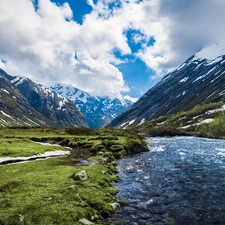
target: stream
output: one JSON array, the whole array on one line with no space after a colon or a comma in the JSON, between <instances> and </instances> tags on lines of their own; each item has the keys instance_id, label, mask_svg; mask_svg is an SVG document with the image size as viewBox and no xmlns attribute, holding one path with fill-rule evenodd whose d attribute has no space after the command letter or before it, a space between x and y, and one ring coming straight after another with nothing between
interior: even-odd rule
<instances>
[{"instance_id":1,"label":"stream","mask_svg":"<svg viewBox=\"0 0 225 225\"><path fill-rule=\"evenodd\" d=\"M212 139L192 137L174 137L172 138L148 138L149 152L132 157L127 157L119 161L119 175L122 181L115 185L119 190L118 198L126 201L130 206L123 207L113 215L110 221L111 225L148 225L152 224L157 225L225 225L225 141Z\"/></svg>"}]
</instances>

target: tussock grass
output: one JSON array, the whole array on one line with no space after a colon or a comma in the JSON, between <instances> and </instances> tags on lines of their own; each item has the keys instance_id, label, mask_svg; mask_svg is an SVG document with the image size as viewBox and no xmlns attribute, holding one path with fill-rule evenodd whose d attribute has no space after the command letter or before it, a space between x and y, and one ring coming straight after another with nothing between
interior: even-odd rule
<instances>
[{"instance_id":1,"label":"tussock grass","mask_svg":"<svg viewBox=\"0 0 225 225\"><path fill-rule=\"evenodd\" d=\"M113 174L117 173L115 158L121 158L127 154L127 150L136 144L145 145L138 135L131 131L125 131L118 129L102 129L95 131L88 129L72 128L68 129L34 128L21 127L19 128L0 128L0 157L30 156L50 151L58 150L59 147L51 146L45 146L34 143L37 141L63 145L61 148L68 147L72 148L70 158L51 159L20 164L0 166L0 225L32 225L36 224L47 225L55 224L70 225L74 225L78 224L79 219L85 218L94 221L95 224L107 224L104 219L111 215L114 211L111 204L118 201L116 197L117 191L112 184L120 179ZM96 164L84 167L75 166L74 161L69 159L72 158L85 158L93 161ZM84 169L88 175L88 179L84 181L74 181L71 175ZM74 184L76 188L68 188Z\"/></svg>"},{"instance_id":2,"label":"tussock grass","mask_svg":"<svg viewBox=\"0 0 225 225\"><path fill-rule=\"evenodd\" d=\"M77 224L78 219L86 218L90 220L95 216L102 218L107 217L114 212L110 204L116 201L116 196L117 190L110 185L114 178L107 166L98 164L86 167L76 167L72 165L70 160L66 159L50 159L45 161L40 161L23 164L9 165L0 168L0 202L3 204L0 204L0 224L49 224ZM85 169L88 175L88 181L74 181L70 175ZM68 187L75 184L78 186L78 190L68 189ZM103 175L102 171L107 171Z\"/></svg>"},{"instance_id":3,"label":"tussock grass","mask_svg":"<svg viewBox=\"0 0 225 225\"><path fill-rule=\"evenodd\" d=\"M41 154L48 151L63 150L67 150L63 147L55 146L47 146L41 145L29 139L25 138L14 138L10 137L12 138L1 138L0 141L0 157L16 157L20 156L24 157L25 156L29 156Z\"/></svg>"}]
</instances>

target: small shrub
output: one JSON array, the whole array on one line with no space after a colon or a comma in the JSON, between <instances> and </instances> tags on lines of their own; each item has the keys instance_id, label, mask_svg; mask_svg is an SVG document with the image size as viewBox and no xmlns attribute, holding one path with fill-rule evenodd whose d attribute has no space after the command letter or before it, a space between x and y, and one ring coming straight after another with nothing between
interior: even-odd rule
<instances>
[{"instance_id":1,"label":"small shrub","mask_svg":"<svg viewBox=\"0 0 225 225\"><path fill-rule=\"evenodd\" d=\"M120 145L112 145L110 148L110 149L113 153L122 151L123 149L124 151L124 146Z\"/></svg>"},{"instance_id":2,"label":"small shrub","mask_svg":"<svg viewBox=\"0 0 225 225\"><path fill-rule=\"evenodd\" d=\"M116 153L114 153L114 156L116 159L120 159L125 158L123 157L127 155L127 152L124 150L121 151Z\"/></svg>"},{"instance_id":3,"label":"small shrub","mask_svg":"<svg viewBox=\"0 0 225 225\"><path fill-rule=\"evenodd\" d=\"M90 150L92 153L96 153L100 151L106 151L106 150L105 146L101 144L96 144L98 145L93 145Z\"/></svg>"},{"instance_id":4,"label":"small shrub","mask_svg":"<svg viewBox=\"0 0 225 225\"><path fill-rule=\"evenodd\" d=\"M5 184L0 186L0 192L4 192L9 191L16 188L21 185L20 182L14 181L10 181L12 182L9 182Z\"/></svg>"},{"instance_id":5,"label":"small shrub","mask_svg":"<svg viewBox=\"0 0 225 225\"><path fill-rule=\"evenodd\" d=\"M68 143L71 141L67 138L65 138L58 143L63 146L68 146Z\"/></svg>"},{"instance_id":6,"label":"small shrub","mask_svg":"<svg viewBox=\"0 0 225 225\"><path fill-rule=\"evenodd\" d=\"M104 218L107 218L114 213L114 211L111 205L109 204L104 204L104 206L102 210L101 209L100 213Z\"/></svg>"},{"instance_id":7,"label":"small shrub","mask_svg":"<svg viewBox=\"0 0 225 225\"><path fill-rule=\"evenodd\" d=\"M65 132L69 134L78 135L89 135L93 133L93 131L91 129L87 128L79 128L75 127L77 128L69 128L65 129Z\"/></svg>"},{"instance_id":8,"label":"small shrub","mask_svg":"<svg viewBox=\"0 0 225 225\"><path fill-rule=\"evenodd\" d=\"M110 140L106 139L108 140L104 140L102 141L102 145L103 145L108 149L117 142Z\"/></svg>"},{"instance_id":9,"label":"small shrub","mask_svg":"<svg viewBox=\"0 0 225 225\"><path fill-rule=\"evenodd\" d=\"M72 147L70 148L77 147L78 146L78 142L72 141L68 141L70 142L66 145L70 147Z\"/></svg>"}]
</instances>

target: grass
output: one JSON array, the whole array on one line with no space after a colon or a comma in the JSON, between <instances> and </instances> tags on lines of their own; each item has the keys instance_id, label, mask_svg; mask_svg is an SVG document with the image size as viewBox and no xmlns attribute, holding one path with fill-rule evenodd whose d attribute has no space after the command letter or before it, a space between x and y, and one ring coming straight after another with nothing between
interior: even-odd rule
<instances>
[{"instance_id":1,"label":"grass","mask_svg":"<svg viewBox=\"0 0 225 225\"><path fill-rule=\"evenodd\" d=\"M59 150L58 146L43 146L36 143L37 142L47 142L53 144L58 144L64 147L60 147L61 150L65 150L64 146L73 148L72 153L72 157L77 158L84 157L82 158L87 158L102 155L104 156L108 155L112 159L110 153L117 159L125 156L127 150L136 144L145 146L145 143L141 140L139 136L131 131L126 131L118 129L103 129L95 131L88 129L76 128L62 129L40 128L0 128L0 157L5 157L28 156L39 154L49 151ZM114 151L113 146L120 146L120 151Z\"/></svg>"},{"instance_id":2,"label":"grass","mask_svg":"<svg viewBox=\"0 0 225 225\"><path fill-rule=\"evenodd\" d=\"M112 187L112 182L114 178L110 169L105 165L97 164L86 167L76 167L67 159L50 159L45 161L39 161L23 164L9 165L0 167L0 178L1 182L0 189L0 224L40 224L44 225L59 224L77 224L78 219L86 218L90 220L93 218L105 218L114 212L110 204L116 201L116 196L117 190ZM88 175L88 181L74 181L71 177L73 174L84 169ZM79 190L68 189L70 185L77 185ZM101 172L106 170L106 173Z\"/></svg>"},{"instance_id":3,"label":"grass","mask_svg":"<svg viewBox=\"0 0 225 225\"><path fill-rule=\"evenodd\" d=\"M54 146L45 146L38 144L31 140L26 138L1 138L0 141L0 157L7 157L30 156L34 155L41 154L48 151L62 150L66 150L65 149L64 147Z\"/></svg>"},{"instance_id":4,"label":"grass","mask_svg":"<svg viewBox=\"0 0 225 225\"><path fill-rule=\"evenodd\" d=\"M143 124L136 128L135 128L138 132L142 132L150 136L163 136L170 135L168 136L181 135L191 135L213 137L220 137L216 132L217 128L212 128L212 125L208 130L208 124L198 125L201 121L210 118L215 118L221 117L221 112L215 111L219 109L225 104L221 101L219 102L209 103L207 104L205 103L197 105L192 109L174 114L163 116L159 118L147 121ZM210 110L215 110L214 113L205 113ZM190 126L187 128L182 128L186 126Z\"/></svg>"},{"instance_id":5,"label":"grass","mask_svg":"<svg viewBox=\"0 0 225 225\"><path fill-rule=\"evenodd\" d=\"M85 158L94 162L95 164L84 167L75 166L74 162L69 158L50 159L42 161L37 161L26 163L0 166L0 225L28 225L39 224L44 225L59 224L76 225L80 219L84 218L94 221L95 224L106 224L105 219L109 217L114 211L111 204L118 201L116 197L117 191L113 186L114 182L118 181L118 177L114 175L117 171L116 166L115 159L124 157L127 153L129 149L136 145L140 145L145 147L145 143L141 140L139 136L131 131L126 131L118 129L103 129L96 131L88 129L73 128L67 129L35 128L26 128L0 128L0 157L28 156L35 154L40 154L46 151L58 149L60 147L43 146L35 143L36 141L53 143L63 145L65 147L72 147L70 158ZM76 181L72 179L72 175L84 169L88 175L88 179L84 181ZM74 184L76 188L67 188Z\"/></svg>"}]
</instances>

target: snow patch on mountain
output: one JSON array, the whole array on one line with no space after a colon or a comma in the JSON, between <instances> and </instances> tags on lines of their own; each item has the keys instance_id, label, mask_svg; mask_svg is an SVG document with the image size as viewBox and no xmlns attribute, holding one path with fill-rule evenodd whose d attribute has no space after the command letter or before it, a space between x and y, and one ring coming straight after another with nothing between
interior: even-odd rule
<instances>
[{"instance_id":1,"label":"snow patch on mountain","mask_svg":"<svg viewBox=\"0 0 225 225\"><path fill-rule=\"evenodd\" d=\"M217 44L203 48L198 52L190 57L176 69L167 74L164 78L148 91L135 103L121 114L116 117L107 127L129 126L133 126L141 123L144 118L147 120L152 119L156 119L163 116L184 110L188 110L192 108L196 105L205 102L207 99L207 103L221 100L224 101L225 97L225 40ZM135 118L135 124L133 121Z\"/></svg>"},{"instance_id":2,"label":"snow patch on mountain","mask_svg":"<svg viewBox=\"0 0 225 225\"><path fill-rule=\"evenodd\" d=\"M123 97L124 99L128 100L133 103L137 102L138 100L138 98L134 98L127 95Z\"/></svg>"},{"instance_id":3,"label":"snow patch on mountain","mask_svg":"<svg viewBox=\"0 0 225 225\"><path fill-rule=\"evenodd\" d=\"M5 116L13 120L15 119L11 116L7 114L1 110L0 112Z\"/></svg>"},{"instance_id":4,"label":"snow patch on mountain","mask_svg":"<svg viewBox=\"0 0 225 225\"><path fill-rule=\"evenodd\" d=\"M222 60L222 58L221 56L225 55L225 41L224 39L221 43L217 43L217 44L206 47L201 50L195 54L194 59L193 57L192 61L201 59L199 60L205 59L207 60L209 64L213 64L218 62Z\"/></svg>"},{"instance_id":5,"label":"snow patch on mountain","mask_svg":"<svg viewBox=\"0 0 225 225\"><path fill-rule=\"evenodd\" d=\"M186 77L182 79L179 81L179 83L183 83L187 81L189 77Z\"/></svg>"},{"instance_id":6,"label":"snow patch on mountain","mask_svg":"<svg viewBox=\"0 0 225 225\"><path fill-rule=\"evenodd\" d=\"M67 98L63 97L62 100L59 101L59 107L57 108L58 110L62 110L62 107L68 102Z\"/></svg>"},{"instance_id":7,"label":"snow patch on mountain","mask_svg":"<svg viewBox=\"0 0 225 225\"><path fill-rule=\"evenodd\" d=\"M2 88L1 87L1 91L2 91L10 95L10 94L6 89Z\"/></svg>"},{"instance_id":8,"label":"snow patch on mountain","mask_svg":"<svg viewBox=\"0 0 225 225\"><path fill-rule=\"evenodd\" d=\"M25 77L16 76L12 81L11 79L11 83L12 83L16 86L22 83L29 78Z\"/></svg>"},{"instance_id":9,"label":"snow patch on mountain","mask_svg":"<svg viewBox=\"0 0 225 225\"><path fill-rule=\"evenodd\" d=\"M70 85L60 84L56 84L56 85L49 87L58 94L72 100L82 113L85 117L88 124L91 129L96 129L109 122L122 112L128 107L131 106L136 99L132 98L129 98L129 96L117 98L113 98L108 96L94 96L77 88Z\"/></svg>"}]
</instances>

